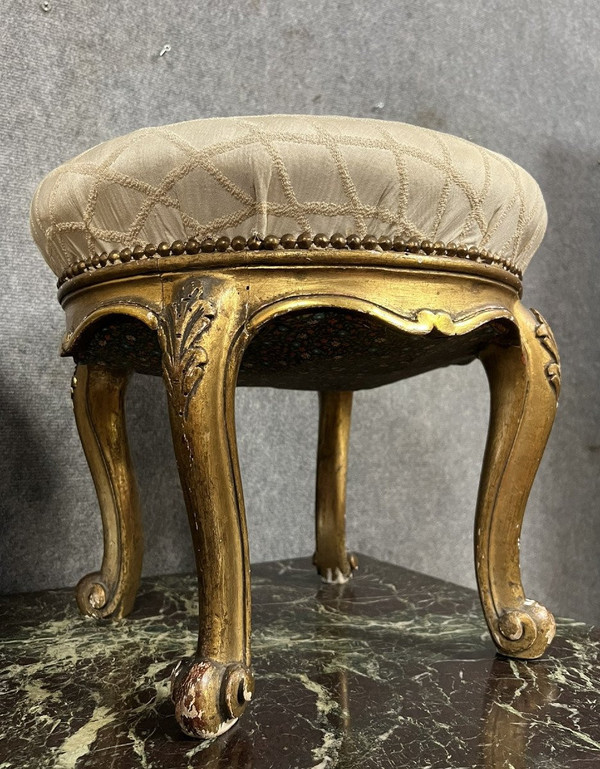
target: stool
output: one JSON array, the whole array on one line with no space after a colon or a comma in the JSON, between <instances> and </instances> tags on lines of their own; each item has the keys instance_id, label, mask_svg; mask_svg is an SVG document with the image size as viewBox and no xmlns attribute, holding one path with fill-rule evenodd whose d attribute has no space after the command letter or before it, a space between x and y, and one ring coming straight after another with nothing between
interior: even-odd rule
<instances>
[{"instance_id":1,"label":"stool","mask_svg":"<svg viewBox=\"0 0 600 769\"><path fill-rule=\"evenodd\" d=\"M544 607L525 598L519 568L519 538L525 506L554 418L560 385L560 365L555 339L541 315L521 304L522 274L542 238L547 223L544 202L535 180L508 159L458 138L400 123L364 119L286 115L198 120L141 130L96 146L50 173L40 184L32 204L32 235L56 275L67 326L61 352L77 361L72 390L77 425L97 491L104 528L104 553L101 569L79 581L77 597L81 612L100 618L125 616L132 607L141 572L142 542L137 490L127 443L123 407L128 378L133 371L164 376L174 445L196 555L200 608L197 656L179 663L172 675L172 694L179 723L187 734L204 738L223 733L239 718L251 697L249 554L235 433L234 402L236 384L318 390L320 397L316 506L316 567L326 581L345 582L356 564L345 547L345 485L352 391L382 385L445 365L482 359L491 387L491 414L475 522L475 560L481 603L492 638L501 654L524 659L540 657L554 636L554 618Z\"/></svg>"}]
</instances>

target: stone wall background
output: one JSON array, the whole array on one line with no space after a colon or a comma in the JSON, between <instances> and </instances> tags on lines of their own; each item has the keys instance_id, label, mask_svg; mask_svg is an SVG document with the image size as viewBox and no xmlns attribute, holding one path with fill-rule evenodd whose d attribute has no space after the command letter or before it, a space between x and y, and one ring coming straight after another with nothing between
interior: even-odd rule
<instances>
[{"instance_id":1,"label":"stone wall background","mask_svg":"<svg viewBox=\"0 0 600 769\"><path fill-rule=\"evenodd\" d=\"M0 591L25 591L73 583L101 562L101 530L94 492L72 419L69 388L72 363L57 356L64 316L55 298L55 280L30 240L27 209L36 184L50 169L94 144L143 126L207 116L283 112L367 116L405 121L460 135L509 156L529 170L542 186L549 210L549 233L526 275L525 302L542 310L555 330L563 361L563 389L557 422L531 497L522 539L524 578L528 593L557 612L590 621L600 621L600 407L597 398L600 360L596 330L600 213L600 92L598 88L600 19L593 5L583 0L452 2L274 0L101 2L64 0L9 1L0 8L1 76L0 168L3 185L0 206L2 332L0 338ZM462 584L474 585L472 557L473 516L488 415L487 382L478 364L439 371L355 396L348 498L348 535L351 548ZM317 400L314 393L240 389L237 419L253 561L312 553ZM128 420L144 510L147 574L193 569L191 546L170 440L162 382L137 376L130 391Z\"/></svg>"}]
</instances>

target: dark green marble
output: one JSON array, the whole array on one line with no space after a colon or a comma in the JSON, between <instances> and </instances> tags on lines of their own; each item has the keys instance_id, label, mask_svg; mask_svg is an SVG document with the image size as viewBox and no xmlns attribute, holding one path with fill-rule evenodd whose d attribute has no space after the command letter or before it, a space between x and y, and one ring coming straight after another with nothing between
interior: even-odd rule
<instances>
[{"instance_id":1,"label":"dark green marble","mask_svg":"<svg viewBox=\"0 0 600 769\"><path fill-rule=\"evenodd\" d=\"M253 567L253 656L257 681L255 698L241 721L226 735L211 742L195 742L179 733L168 694L168 675L175 660L194 651L196 604L193 576L145 579L134 613L126 620L104 623L79 616L70 590L0 598L0 769L174 768L381 769L399 767L410 769L521 769L525 767L589 769L600 766L600 725L598 721L600 633L577 622L561 621L549 654L542 660L528 664L496 657L474 592L362 556L358 573L346 586L321 585L307 558Z\"/></svg>"}]
</instances>

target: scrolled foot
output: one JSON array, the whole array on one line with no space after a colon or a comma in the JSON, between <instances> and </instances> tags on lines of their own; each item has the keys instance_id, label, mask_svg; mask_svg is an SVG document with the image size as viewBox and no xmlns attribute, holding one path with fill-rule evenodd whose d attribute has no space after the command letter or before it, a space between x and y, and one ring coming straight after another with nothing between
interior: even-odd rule
<instances>
[{"instance_id":1,"label":"scrolled foot","mask_svg":"<svg viewBox=\"0 0 600 769\"><path fill-rule=\"evenodd\" d=\"M218 736L232 727L243 713L253 694L254 688L254 681L251 671L241 663L222 664L216 661L188 658L178 663L171 676L171 696L175 706L175 714L178 722L184 733L192 737L206 739Z\"/></svg>"},{"instance_id":2,"label":"scrolled foot","mask_svg":"<svg viewBox=\"0 0 600 769\"><path fill-rule=\"evenodd\" d=\"M104 583L101 574L97 572L86 575L79 582L76 589L76 598L79 609L82 614L98 618L105 618L111 614L110 610L107 611L109 600L109 591L107 587Z\"/></svg>"},{"instance_id":3,"label":"scrolled foot","mask_svg":"<svg viewBox=\"0 0 600 769\"><path fill-rule=\"evenodd\" d=\"M132 610L139 577L137 573L133 579L126 577L118 581L111 581L103 572L93 572L83 577L79 582L76 589L76 598L79 610L82 614L99 619L120 619L128 615Z\"/></svg>"},{"instance_id":4,"label":"scrolled foot","mask_svg":"<svg viewBox=\"0 0 600 769\"><path fill-rule=\"evenodd\" d=\"M338 564L328 561L322 562L317 553L313 557L313 563L317 568L317 570L323 581L328 584L345 584L351 578L353 573L358 567L358 560L354 554L346 554L346 558L345 563Z\"/></svg>"},{"instance_id":5,"label":"scrolled foot","mask_svg":"<svg viewBox=\"0 0 600 769\"><path fill-rule=\"evenodd\" d=\"M499 617L497 625L498 632L494 634L494 639L500 653L510 657L525 659L535 659L541 657L553 639L556 631L556 626L554 617L545 607L533 601L526 601L521 608L507 611Z\"/></svg>"}]
</instances>

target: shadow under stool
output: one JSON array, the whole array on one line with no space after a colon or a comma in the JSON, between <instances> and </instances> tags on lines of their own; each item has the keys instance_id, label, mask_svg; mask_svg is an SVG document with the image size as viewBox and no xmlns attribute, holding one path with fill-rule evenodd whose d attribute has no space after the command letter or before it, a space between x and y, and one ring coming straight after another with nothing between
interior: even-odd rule
<instances>
[{"instance_id":1,"label":"shadow under stool","mask_svg":"<svg viewBox=\"0 0 600 769\"><path fill-rule=\"evenodd\" d=\"M179 724L190 735L207 738L224 732L239 718L251 697L249 554L234 421L235 385L318 390L320 407L317 473L315 566L326 581L345 582L356 565L345 544L345 488L352 391L382 385L439 367L482 359L491 387L491 415L475 521L475 563L481 602L491 636L502 655L527 659L541 656L554 635L554 618L545 608L525 597L519 568L519 536L527 499L553 423L560 386L560 364L554 336L540 313L521 304L522 273L543 237L546 221L543 199L534 179L508 159L458 138L400 123L339 117L265 116L199 120L142 130L97 146L51 172L38 188L32 206L32 232L46 260L59 277L59 297L68 322L61 353L76 360L73 390L75 418L98 495L104 529L104 555L100 571L82 578L76 594L81 612L98 617L124 617L133 606L142 564L141 522L135 481L127 443L123 403L131 372L162 375L167 391L173 440L196 556L200 604L197 654L174 669L171 691Z\"/></svg>"}]
</instances>

